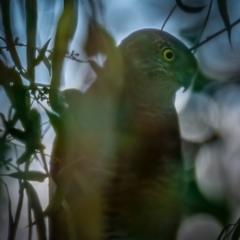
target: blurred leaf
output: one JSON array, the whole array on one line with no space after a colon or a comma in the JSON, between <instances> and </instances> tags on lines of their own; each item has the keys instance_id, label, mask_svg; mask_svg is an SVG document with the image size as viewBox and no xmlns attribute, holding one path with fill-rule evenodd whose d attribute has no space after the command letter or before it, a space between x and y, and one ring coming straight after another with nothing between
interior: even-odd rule
<instances>
[{"instance_id":1,"label":"blurred leaf","mask_svg":"<svg viewBox=\"0 0 240 240\"><path fill-rule=\"evenodd\" d=\"M64 10L59 20L56 33L54 44L54 49L52 57L52 78L50 86L50 93L49 97L51 108L58 113L62 106L59 104L59 91L61 75L63 61L66 53L68 49L68 45L74 34L76 29L78 16L77 11L77 5L76 7L77 1L75 0L64 0Z\"/></svg>"},{"instance_id":2,"label":"blurred leaf","mask_svg":"<svg viewBox=\"0 0 240 240\"><path fill-rule=\"evenodd\" d=\"M28 210L27 208L28 212L28 229L29 227L28 232L28 240L32 240L32 215L30 203L29 198L28 200Z\"/></svg>"},{"instance_id":3,"label":"blurred leaf","mask_svg":"<svg viewBox=\"0 0 240 240\"><path fill-rule=\"evenodd\" d=\"M50 215L55 212L57 211L66 195L66 194L73 179L74 175L74 171L78 162L79 161L75 161L73 162L68 164L64 167L61 170L58 175L57 180L57 186L55 191L49 204L45 210L44 212L46 215Z\"/></svg>"},{"instance_id":4,"label":"blurred leaf","mask_svg":"<svg viewBox=\"0 0 240 240\"><path fill-rule=\"evenodd\" d=\"M9 174L1 174L1 176L7 176L12 177L18 179L30 181L34 181L43 182L47 176L48 175L44 173L39 171L30 171L26 172L18 171L20 172L16 172Z\"/></svg>"},{"instance_id":5,"label":"blurred leaf","mask_svg":"<svg viewBox=\"0 0 240 240\"><path fill-rule=\"evenodd\" d=\"M91 20L89 24L89 27L87 40L84 48L88 56L92 56L97 54L98 53L102 53L108 55L108 50L116 46L115 42L112 36L100 25L93 20Z\"/></svg>"},{"instance_id":6,"label":"blurred leaf","mask_svg":"<svg viewBox=\"0 0 240 240\"><path fill-rule=\"evenodd\" d=\"M47 50L49 43L51 39L49 39L44 45L42 49L40 51L39 49L39 54L37 58L33 61L31 67L30 65L30 69L31 69L40 64L42 60L43 61L45 56L45 58L46 58L45 54Z\"/></svg>"},{"instance_id":7,"label":"blurred leaf","mask_svg":"<svg viewBox=\"0 0 240 240\"><path fill-rule=\"evenodd\" d=\"M38 195L33 186L28 182L26 182L26 189L30 206L33 211L36 225L37 229L38 237L39 240L47 240L46 231L46 227L43 212L38 196ZM31 227L30 225L29 227Z\"/></svg>"},{"instance_id":8,"label":"blurred leaf","mask_svg":"<svg viewBox=\"0 0 240 240\"><path fill-rule=\"evenodd\" d=\"M28 148L30 152L34 152L36 149L40 149L41 147L41 116L37 109L34 108L29 111L29 119L28 126L26 126L26 144L27 150Z\"/></svg>"},{"instance_id":9,"label":"blurred leaf","mask_svg":"<svg viewBox=\"0 0 240 240\"><path fill-rule=\"evenodd\" d=\"M12 134L10 135L23 143L26 143L26 135L25 131L18 129L14 128L10 128L8 131L9 134Z\"/></svg>"},{"instance_id":10,"label":"blurred leaf","mask_svg":"<svg viewBox=\"0 0 240 240\"><path fill-rule=\"evenodd\" d=\"M36 51L35 49L36 45L37 25L38 16L37 11L37 0L25 0L26 20L26 27L27 41L27 45L28 47L26 48L27 54L27 65L28 73L30 77L31 82L34 82L35 78L34 64Z\"/></svg>"},{"instance_id":11,"label":"blurred leaf","mask_svg":"<svg viewBox=\"0 0 240 240\"><path fill-rule=\"evenodd\" d=\"M101 81L94 83L98 85L104 84L106 88L110 87L113 94L119 94L117 93L122 87L122 78L121 80L122 72L122 66L123 66L121 53L114 40L112 36L100 25L92 20L89 25L89 30L87 40L85 44L84 48L89 57L100 53L104 54L107 58L104 68L101 68L95 61L91 60L88 61L95 72L100 79L101 77ZM113 84L112 79L116 79Z\"/></svg>"},{"instance_id":12,"label":"blurred leaf","mask_svg":"<svg viewBox=\"0 0 240 240\"><path fill-rule=\"evenodd\" d=\"M9 223L8 228L8 233L9 231L8 235L10 235L10 234L13 230L14 226L14 222L11 208L12 207L11 205L11 201L9 192L8 187L6 183L0 179L0 180L5 187L7 192L8 204L8 221L9 219L8 225Z\"/></svg>"},{"instance_id":13,"label":"blurred leaf","mask_svg":"<svg viewBox=\"0 0 240 240\"><path fill-rule=\"evenodd\" d=\"M0 138L0 163L4 162L6 160L6 156L10 149L10 147L6 142L4 138Z\"/></svg>"},{"instance_id":14,"label":"blurred leaf","mask_svg":"<svg viewBox=\"0 0 240 240\"><path fill-rule=\"evenodd\" d=\"M184 11L184 12L191 13L197 13L203 10L206 6L196 7L191 7L186 5L182 3L182 0L176 0L176 2L180 9Z\"/></svg>"},{"instance_id":15,"label":"blurred leaf","mask_svg":"<svg viewBox=\"0 0 240 240\"><path fill-rule=\"evenodd\" d=\"M27 148L22 155L18 158L17 163L18 164L22 164L26 162L29 162L33 153L35 153L33 151L29 151Z\"/></svg>"},{"instance_id":16,"label":"blurred leaf","mask_svg":"<svg viewBox=\"0 0 240 240\"><path fill-rule=\"evenodd\" d=\"M3 24L5 37L8 48L9 51L13 61L16 66L20 72L22 71L22 67L18 54L14 45L14 43L11 26L11 15L10 10L11 0L5 1L7 0L0 0L0 6L2 18L2 22Z\"/></svg>"},{"instance_id":17,"label":"blurred leaf","mask_svg":"<svg viewBox=\"0 0 240 240\"><path fill-rule=\"evenodd\" d=\"M223 228L218 237L217 240L222 240L226 239L226 233L228 229L234 225L235 224L229 224ZM223 239L224 234L225 236Z\"/></svg>"},{"instance_id":18,"label":"blurred leaf","mask_svg":"<svg viewBox=\"0 0 240 240\"><path fill-rule=\"evenodd\" d=\"M0 85L2 85L6 84L6 78L7 72L7 68L2 60L0 58L0 70L1 74L0 81Z\"/></svg>"},{"instance_id":19,"label":"blurred leaf","mask_svg":"<svg viewBox=\"0 0 240 240\"><path fill-rule=\"evenodd\" d=\"M96 74L98 76L99 76L103 73L104 69L105 68L103 68L97 64L94 60L90 60L88 61L90 65Z\"/></svg>"},{"instance_id":20,"label":"blurred leaf","mask_svg":"<svg viewBox=\"0 0 240 240\"><path fill-rule=\"evenodd\" d=\"M47 69L48 69L49 75L51 75L51 72L52 66L50 62L49 57L51 54L47 57L46 57L45 53L42 60ZM37 51L40 52L40 50Z\"/></svg>"},{"instance_id":21,"label":"blurred leaf","mask_svg":"<svg viewBox=\"0 0 240 240\"><path fill-rule=\"evenodd\" d=\"M53 128L56 134L58 134L62 128L62 121L60 117L57 113L50 111L49 112L46 108L45 111Z\"/></svg>"},{"instance_id":22,"label":"blurred leaf","mask_svg":"<svg viewBox=\"0 0 240 240\"><path fill-rule=\"evenodd\" d=\"M231 240L239 240L240 234L240 220L239 218L234 228L233 234L232 235Z\"/></svg>"},{"instance_id":23,"label":"blurred leaf","mask_svg":"<svg viewBox=\"0 0 240 240\"><path fill-rule=\"evenodd\" d=\"M7 96L11 102L12 106L15 110L17 115L21 122L24 128L28 125L28 115L30 107L30 97L28 92L22 82L20 75L17 71L12 68L8 69L6 69L6 74L3 86Z\"/></svg>"},{"instance_id":24,"label":"blurred leaf","mask_svg":"<svg viewBox=\"0 0 240 240\"><path fill-rule=\"evenodd\" d=\"M12 229L11 233L9 230L8 240L13 240L15 239L18 227L18 225L21 214L23 204L24 194L24 188L23 184L21 180L18 180L19 185L19 189L18 194L19 192L19 197L17 202L17 206L15 214L15 219Z\"/></svg>"},{"instance_id":25,"label":"blurred leaf","mask_svg":"<svg viewBox=\"0 0 240 240\"><path fill-rule=\"evenodd\" d=\"M17 37L14 39L14 43L17 44L19 43L19 37Z\"/></svg>"},{"instance_id":26,"label":"blurred leaf","mask_svg":"<svg viewBox=\"0 0 240 240\"><path fill-rule=\"evenodd\" d=\"M218 8L223 21L227 31L230 44L231 45L232 45L231 40L231 27L232 29L230 22L228 13L227 0L219 0L217 1L218 5Z\"/></svg>"}]
</instances>

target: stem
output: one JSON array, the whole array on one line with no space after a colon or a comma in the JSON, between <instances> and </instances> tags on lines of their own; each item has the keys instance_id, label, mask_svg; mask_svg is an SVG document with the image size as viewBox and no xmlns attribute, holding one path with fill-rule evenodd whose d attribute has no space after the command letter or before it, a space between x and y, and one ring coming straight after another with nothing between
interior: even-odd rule
<instances>
[{"instance_id":1,"label":"stem","mask_svg":"<svg viewBox=\"0 0 240 240\"><path fill-rule=\"evenodd\" d=\"M205 19L204 24L201 30L200 34L196 43L199 44L199 40L200 41L204 30L207 24L210 14L212 7L213 0L211 0L208 10L207 15ZM196 49L194 49L194 54L196 51Z\"/></svg>"},{"instance_id":2,"label":"stem","mask_svg":"<svg viewBox=\"0 0 240 240\"><path fill-rule=\"evenodd\" d=\"M40 154L43 162L45 172L46 172L49 177L49 171L48 170L47 163L44 152L42 151L44 150L40 150Z\"/></svg>"},{"instance_id":3,"label":"stem","mask_svg":"<svg viewBox=\"0 0 240 240\"><path fill-rule=\"evenodd\" d=\"M162 32L167 22L173 13L177 6L177 4L175 4L175 5L172 9L164 22L162 26L161 30Z\"/></svg>"},{"instance_id":4,"label":"stem","mask_svg":"<svg viewBox=\"0 0 240 240\"><path fill-rule=\"evenodd\" d=\"M227 30L227 28L224 28L214 34L209 36L203 41L191 48L188 50L192 51L198 48L203 45L217 36L221 34ZM239 23L240 23L240 19L236 20L233 24L232 22L231 27L232 28Z\"/></svg>"}]
</instances>

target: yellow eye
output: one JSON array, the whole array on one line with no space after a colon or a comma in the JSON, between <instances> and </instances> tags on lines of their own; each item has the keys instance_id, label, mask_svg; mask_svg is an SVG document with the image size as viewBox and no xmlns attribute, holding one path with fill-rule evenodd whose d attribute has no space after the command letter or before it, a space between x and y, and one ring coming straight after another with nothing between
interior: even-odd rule
<instances>
[{"instance_id":1,"label":"yellow eye","mask_svg":"<svg viewBox=\"0 0 240 240\"><path fill-rule=\"evenodd\" d=\"M175 56L175 53L169 48L167 48L162 51L162 55L164 59L164 60L169 61L170 61L174 60Z\"/></svg>"}]
</instances>

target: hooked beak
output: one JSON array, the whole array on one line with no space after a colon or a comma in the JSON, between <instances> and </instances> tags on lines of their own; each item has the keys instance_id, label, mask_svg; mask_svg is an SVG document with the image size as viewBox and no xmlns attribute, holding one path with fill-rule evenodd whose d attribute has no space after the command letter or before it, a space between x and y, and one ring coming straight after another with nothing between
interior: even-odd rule
<instances>
[{"instance_id":1,"label":"hooked beak","mask_svg":"<svg viewBox=\"0 0 240 240\"><path fill-rule=\"evenodd\" d=\"M198 69L196 69L193 73L192 69L191 71L186 71L185 74L181 75L181 76L178 81L184 89L183 92L186 92L189 88L190 86L194 84L196 77L198 73Z\"/></svg>"}]
</instances>

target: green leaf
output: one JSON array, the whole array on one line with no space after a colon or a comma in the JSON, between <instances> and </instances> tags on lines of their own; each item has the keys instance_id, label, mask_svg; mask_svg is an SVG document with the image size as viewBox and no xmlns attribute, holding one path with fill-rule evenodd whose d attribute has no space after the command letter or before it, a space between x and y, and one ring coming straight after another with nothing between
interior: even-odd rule
<instances>
[{"instance_id":1,"label":"green leaf","mask_svg":"<svg viewBox=\"0 0 240 240\"><path fill-rule=\"evenodd\" d=\"M30 97L28 92L22 82L22 80L19 73L14 69L10 68L11 69L7 69L7 73L6 78L8 80L4 85L4 89L11 103L13 108L15 109L16 113L22 124L24 128L28 125L28 115L30 107Z\"/></svg>"},{"instance_id":2,"label":"green leaf","mask_svg":"<svg viewBox=\"0 0 240 240\"><path fill-rule=\"evenodd\" d=\"M29 151L27 148L24 153L18 158L17 163L18 164L22 164L26 162L30 162L31 157L34 152L33 151Z\"/></svg>"},{"instance_id":3,"label":"green leaf","mask_svg":"<svg viewBox=\"0 0 240 240\"><path fill-rule=\"evenodd\" d=\"M195 7L191 7L186 5L182 3L182 0L176 0L176 2L180 9L184 11L184 12L191 13L197 13L203 10L206 6Z\"/></svg>"},{"instance_id":4,"label":"green leaf","mask_svg":"<svg viewBox=\"0 0 240 240\"><path fill-rule=\"evenodd\" d=\"M34 181L43 182L48 175L42 172L38 171L30 171L26 172L18 171L19 172L15 172L10 174L1 174L1 176L7 176L12 177L18 179L29 181Z\"/></svg>"},{"instance_id":5,"label":"green leaf","mask_svg":"<svg viewBox=\"0 0 240 240\"><path fill-rule=\"evenodd\" d=\"M230 44L232 47L231 38L231 27L232 29L230 22L228 13L227 0L219 0L217 1L218 5L219 12L221 16L227 31Z\"/></svg>"},{"instance_id":6,"label":"green leaf","mask_svg":"<svg viewBox=\"0 0 240 240\"><path fill-rule=\"evenodd\" d=\"M37 12L37 1L35 0L25 0L26 20L26 27L27 41L27 45L28 47L26 48L27 54L27 65L28 73L30 77L31 82L34 82L35 78L35 72L33 67L31 68L35 59L36 50L35 49L36 45L37 25L37 21L38 17Z\"/></svg>"},{"instance_id":7,"label":"green leaf","mask_svg":"<svg viewBox=\"0 0 240 240\"><path fill-rule=\"evenodd\" d=\"M49 58L50 54L47 58L46 56L45 53L42 60L47 69L48 69L49 75L51 75L51 70L52 66L50 61ZM37 51L40 52L40 50Z\"/></svg>"},{"instance_id":8,"label":"green leaf","mask_svg":"<svg viewBox=\"0 0 240 240\"><path fill-rule=\"evenodd\" d=\"M49 39L44 45L40 51L39 49L39 54L38 56L33 62L30 68L31 69L35 67L41 63L44 59L44 57L47 59L45 55L46 52L51 39Z\"/></svg>"},{"instance_id":9,"label":"green leaf","mask_svg":"<svg viewBox=\"0 0 240 240\"><path fill-rule=\"evenodd\" d=\"M10 128L8 131L9 134L12 134L10 135L23 143L26 143L26 135L25 131L18 129L14 128Z\"/></svg>"},{"instance_id":10,"label":"green leaf","mask_svg":"<svg viewBox=\"0 0 240 240\"><path fill-rule=\"evenodd\" d=\"M38 195L33 186L28 182L26 182L26 189L30 206L33 211L35 220L36 228L37 226L38 239L41 240L47 240L46 231L46 226L45 224L43 211L39 200Z\"/></svg>"},{"instance_id":11,"label":"green leaf","mask_svg":"<svg viewBox=\"0 0 240 240\"><path fill-rule=\"evenodd\" d=\"M62 128L62 121L60 117L57 113L50 111L44 108L47 115L51 124L51 125L53 128L56 134L60 133L59 132Z\"/></svg>"},{"instance_id":12,"label":"green leaf","mask_svg":"<svg viewBox=\"0 0 240 240\"><path fill-rule=\"evenodd\" d=\"M37 109L34 108L30 110L29 115L29 122L27 127L26 128L26 147L30 150L28 151L33 153L36 149L40 149L41 147L41 116Z\"/></svg>"}]
</instances>

